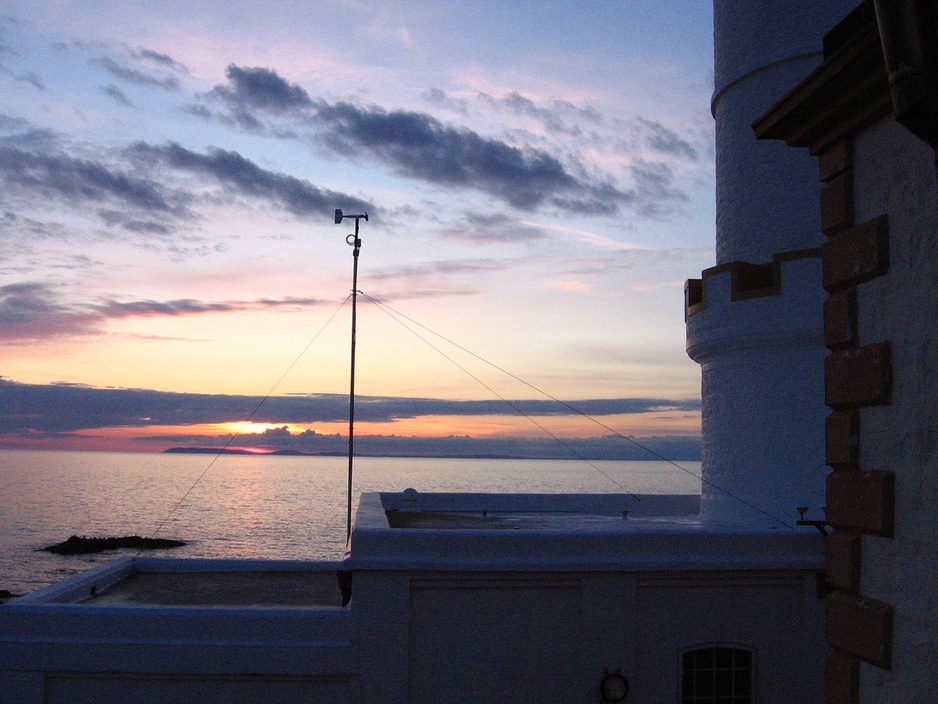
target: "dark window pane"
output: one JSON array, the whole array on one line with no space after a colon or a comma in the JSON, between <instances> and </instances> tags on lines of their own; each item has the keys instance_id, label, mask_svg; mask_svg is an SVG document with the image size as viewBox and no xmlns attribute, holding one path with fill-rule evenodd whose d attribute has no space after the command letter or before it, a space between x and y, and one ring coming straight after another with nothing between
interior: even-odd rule
<instances>
[{"instance_id":1,"label":"dark window pane","mask_svg":"<svg viewBox=\"0 0 938 704\"><path fill-rule=\"evenodd\" d=\"M725 670L716 670L714 674L714 694L718 696L728 696L733 694L734 680L732 670L727 669Z\"/></svg>"},{"instance_id":2,"label":"dark window pane","mask_svg":"<svg viewBox=\"0 0 938 704\"><path fill-rule=\"evenodd\" d=\"M733 667L735 650L730 648L714 648L715 667L720 668L729 668Z\"/></svg>"},{"instance_id":3,"label":"dark window pane","mask_svg":"<svg viewBox=\"0 0 938 704\"><path fill-rule=\"evenodd\" d=\"M682 704L752 704L752 653L746 650L721 647L719 648L703 648L682 654Z\"/></svg>"}]
</instances>

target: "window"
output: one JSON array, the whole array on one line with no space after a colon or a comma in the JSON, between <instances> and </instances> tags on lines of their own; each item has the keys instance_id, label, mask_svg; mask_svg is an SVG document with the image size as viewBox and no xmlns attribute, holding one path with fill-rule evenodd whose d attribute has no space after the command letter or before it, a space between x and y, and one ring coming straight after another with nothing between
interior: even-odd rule
<instances>
[{"instance_id":1,"label":"window","mask_svg":"<svg viewBox=\"0 0 938 704\"><path fill-rule=\"evenodd\" d=\"M725 646L700 648L682 653L682 673L681 704L753 704L753 653L749 650Z\"/></svg>"}]
</instances>

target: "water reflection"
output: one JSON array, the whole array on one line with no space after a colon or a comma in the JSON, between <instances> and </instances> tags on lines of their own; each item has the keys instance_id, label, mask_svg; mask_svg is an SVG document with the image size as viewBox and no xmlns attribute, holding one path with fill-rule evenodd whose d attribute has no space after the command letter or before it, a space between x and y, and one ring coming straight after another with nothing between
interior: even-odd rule
<instances>
[{"instance_id":1,"label":"water reflection","mask_svg":"<svg viewBox=\"0 0 938 704\"><path fill-rule=\"evenodd\" d=\"M71 534L107 536L136 535L185 539L188 545L163 554L184 557L214 558L341 559L345 544L345 502L347 459L339 457L225 456L218 458L202 479L191 488L213 458L201 455L42 452L1 451L0 456L4 489L0 494L0 588L22 594L107 561L122 553L63 557L35 550L68 538ZM376 458L356 458L354 492L400 490L541 493L699 493L700 481L663 462L594 462L601 473L587 463L572 461ZM692 470L699 473L699 463L685 463ZM174 506L192 488L186 499L173 511ZM158 536L153 532L163 522Z\"/></svg>"}]
</instances>

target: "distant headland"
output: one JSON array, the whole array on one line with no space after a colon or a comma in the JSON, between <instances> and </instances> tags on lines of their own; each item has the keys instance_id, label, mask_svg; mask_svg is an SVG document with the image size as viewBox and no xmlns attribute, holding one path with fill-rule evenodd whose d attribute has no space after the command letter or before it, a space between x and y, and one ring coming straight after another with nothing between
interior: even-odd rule
<instances>
[{"instance_id":1,"label":"distant headland","mask_svg":"<svg viewBox=\"0 0 938 704\"><path fill-rule=\"evenodd\" d=\"M262 451L239 448L186 447L172 447L163 451L163 453L184 454L240 455L245 455L250 456L254 455L267 456L273 455L286 456L320 456L324 455L337 456L341 453L312 453L289 449L267 450Z\"/></svg>"},{"instance_id":2,"label":"distant headland","mask_svg":"<svg viewBox=\"0 0 938 704\"><path fill-rule=\"evenodd\" d=\"M474 438L467 436L427 437L379 436L360 436L356 442L356 455L360 457L405 458L442 458L488 460L569 460L573 459L627 461L655 460L684 461L701 461L700 437L667 436L632 438L617 436L566 439L562 444L553 439L511 438ZM285 456L340 457L347 455L347 438L339 435L320 435L309 432L293 435L283 429L238 437L239 446L223 448L203 445L169 447L163 453L253 456Z\"/></svg>"}]
</instances>

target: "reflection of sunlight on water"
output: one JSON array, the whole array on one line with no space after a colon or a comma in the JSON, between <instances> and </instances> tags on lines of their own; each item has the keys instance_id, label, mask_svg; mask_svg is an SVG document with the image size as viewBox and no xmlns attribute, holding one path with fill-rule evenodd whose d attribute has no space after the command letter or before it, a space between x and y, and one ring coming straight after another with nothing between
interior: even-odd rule
<instances>
[{"instance_id":1,"label":"reflection of sunlight on water","mask_svg":"<svg viewBox=\"0 0 938 704\"><path fill-rule=\"evenodd\" d=\"M158 536L189 541L185 547L152 554L197 558L341 559L345 545L347 459L342 457L224 456L214 459L209 455L90 453L0 452L6 485L0 495L0 514L6 523L0 534L0 587L22 594L132 551L65 557L35 550L73 535L153 535L157 526L164 522ZM363 491L400 491L410 486L422 491L573 493L700 493L700 481L664 462L557 461L381 458L355 459L354 506ZM699 474L700 462L681 463ZM170 516L170 512L191 487L192 491ZM206 475L192 488L203 471Z\"/></svg>"}]
</instances>

